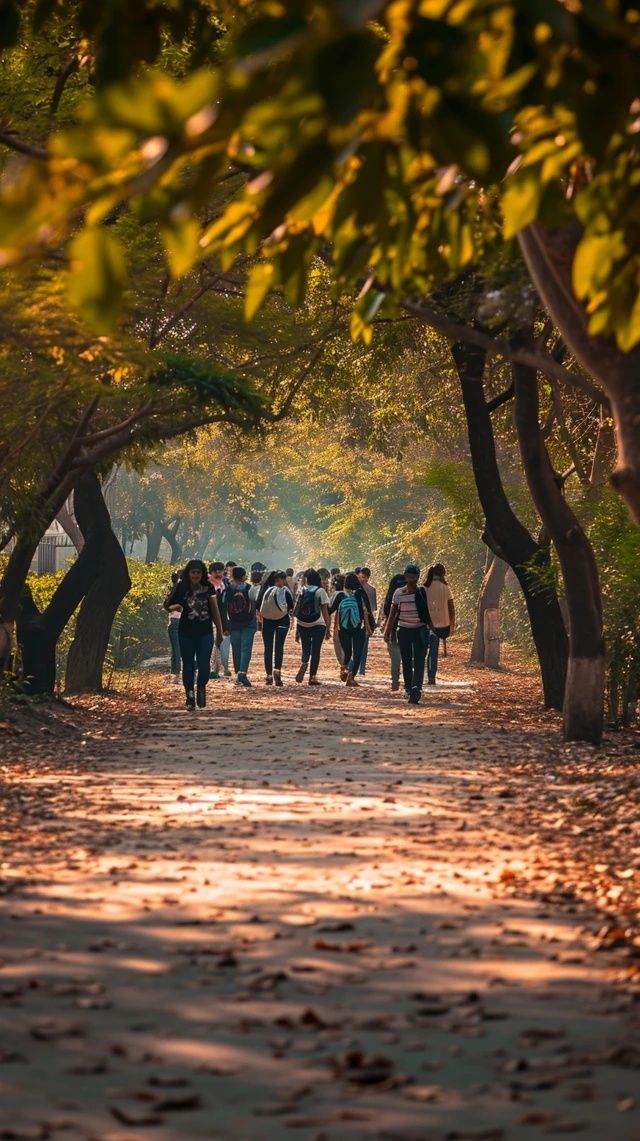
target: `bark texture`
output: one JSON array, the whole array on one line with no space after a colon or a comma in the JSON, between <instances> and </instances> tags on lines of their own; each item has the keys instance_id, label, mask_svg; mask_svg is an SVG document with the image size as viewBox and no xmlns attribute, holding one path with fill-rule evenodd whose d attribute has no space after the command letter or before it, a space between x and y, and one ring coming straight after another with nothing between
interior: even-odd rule
<instances>
[{"instance_id":1,"label":"bark texture","mask_svg":"<svg viewBox=\"0 0 640 1141\"><path fill-rule=\"evenodd\" d=\"M580 225L573 221L563 227L552 231L538 223L526 227L519 236L521 250L534 284L549 314L560 331L565 342L586 370L600 385L609 398L615 424L618 455L618 464L611 476L612 484L624 498L635 521L640 524L640 349L636 348L631 353L623 353L612 339L589 335L585 310L574 294L571 275L576 248L581 235Z\"/></svg>"},{"instance_id":2,"label":"bark texture","mask_svg":"<svg viewBox=\"0 0 640 1141\"><path fill-rule=\"evenodd\" d=\"M132 585L124 553L112 528L109 514L96 476L91 474L84 478L75 495L75 513L84 533L90 517L98 570L93 582L85 594L76 623L75 635L68 654L65 684L65 690L70 693L102 692L104 660L115 615L119 605Z\"/></svg>"},{"instance_id":3,"label":"bark texture","mask_svg":"<svg viewBox=\"0 0 640 1141\"><path fill-rule=\"evenodd\" d=\"M537 375L529 366L514 365L515 419L523 464L534 503L554 543L562 569L570 625L569 658L563 716L564 740L600 743L603 733L605 665L601 594L597 567L590 543L577 518L566 501L552 467L539 427L539 407Z\"/></svg>"},{"instance_id":4,"label":"bark texture","mask_svg":"<svg viewBox=\"0 0 640 1141\"><path fill-rule=\"evenodd\" d=\"M484 576L479 592L476 615L476 624L470 659L471 663L484 664L491 668L498 668L500 661L499 615L500 600L509 564L488 550ZM493 612L491 623L491 640L495 640L497 630L497 643L489 649L488 640L485 634L485 614L489 611Z\"/></svg>"},{"instance_id":5,"label":"bark texture","mask_svg":"<svg viewBox=\"0 0 640 1141\"><path fill-rule=\"evenodd\" d=\"M523 590L533 637L540 666L546 708L562 709L568 656L568 641L555 589L552 585L542 585L549 565L549 552L535 540L513 511L505 493L498 466L490 411L484 396L483 379L486 352L473 346L456 343L452 352L461 383L475 481L486 522L485 540L492 550L512 568Z\"/></svg>"}]
</instances>

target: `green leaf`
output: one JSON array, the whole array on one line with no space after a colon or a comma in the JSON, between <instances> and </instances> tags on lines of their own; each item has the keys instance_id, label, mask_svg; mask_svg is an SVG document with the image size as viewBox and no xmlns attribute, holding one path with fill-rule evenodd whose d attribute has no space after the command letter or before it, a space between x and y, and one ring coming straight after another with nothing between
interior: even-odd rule
<instances>
[{"instance_id":1,"label":"green leaf","mask_svg":"<svg viewBox=\"0 0 640 1141\"><path fill-rule=\"evenodd\" d=\"M108 333L112 331L120 315L126 274L126 265L123 249L113 234L103 227L82 230L71 242L70 249L72 274L69 286L69 299L71 304L80 311L90 326L98 333Z\"/></svg>"},{"instance_id":2,"label":"green leaf","mask_svg":"<svg viewBox=\"0 0 640 1141\"><path fill-rule=\"evenodd\" d=\"M584 235L576 250L572 271L573 287L578 298L585 298L605 285L614 263L625 256L626 250L623 235L619 232L602 235Z\"/></svg>"},{"instance_id":3,"label":"green leaf","mask_svg":"<svg viewBox=\"0 0 640 1141\"><path fill-rule=\"evenodd\" d=\"M170 272L172 277L176 278L182 276L191 269L198 257L200 250L199 244L200 228L197 219L187 216L176 220L170 219L170 223L162 227L162 234Z\"/></svg>"},{"instance_id":4,"label":"green leaf","mask_svg":"<svg viewBox=\"0 0 640 1141\"><path fill-rule=\"evenodd\" d=\"M543 187L538 167L529 167L520 169L507 180L506 187L502 197L502 207L504 219L504 236L507 240L516 236L518 232L535 220L537 216Z\"/></svg>"},{"instance_id":5,"label":"green leaf","mask_svg":"<svg viewBox=\"0 0 640 1141\"><path fill-rule=\"evenodd\" d=\"M276 283L275 266L270 262L261 262L252 267L248 276L245 294L245 316L247 320L251 320L259 310L266 296Z\"/></svg>"}]
</instances>

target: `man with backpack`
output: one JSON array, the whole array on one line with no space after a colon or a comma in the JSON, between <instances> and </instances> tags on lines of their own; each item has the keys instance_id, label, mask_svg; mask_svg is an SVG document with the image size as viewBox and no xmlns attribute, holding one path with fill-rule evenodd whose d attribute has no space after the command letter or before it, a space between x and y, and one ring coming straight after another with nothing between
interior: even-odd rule
<instances>
[{"instance_id":1,"label":"man with backpack","mask_svg":"<svg viewBox=\"0 0 640 1141\"><path fill-rule=\"evenodd\" d=\"M429 636L431 624L425 587L418 587L420 568L413 563L405 568L405 585L394 592L389 616L384 628L384 639L387 645L397 626L398 645L400 650L405 690L410 704L417 704L422 694L427 650L429 645Z\"/></svg>"},{"instance_id":2,"label":"man with backpack","mask_svg":"<svg viewBox=\"0 0 640 1141\"><path fill-rule=\"evenodd\" d=\"M233 566L231 573L231 579L222 596L223 625L225 634L229 633L234 667L237 673L236 684L248 687L252 684L247 676L251 659L255 634L257 629L256 612L256 601L246 580L246 572L243 567Z\"/></svg>"},{"instance_id":3,"label":"man with backpack","mask_svg":"<svg viewBox=\"0 0 640 1141\"><path fill-rule=\"evenodd\" d=\"M310 666L309 685L318 685L317 674L323 641L330 638L329 596L321 584L320 576L317 571L310 569L305 574L304 583L297 596L294 612L302 646L301 664L296 677L296 682L301 683L304 679L308 666Z\"/></svg>"},{"instance_id":4,"label":"man with backpack","mask_svg":"<svg viewBox=\"0 0 640 1141\"><path fill-rule=\"evenodd\" d=\"M366 638L373 628L373 621L367 597L362 589L358 576L354 573L347 573L344 582L344 595L339 602L337 610L339 637L344 654L344 661L349 665L341 670L341 678L345 681L347 686L358 686L354 676L358 671Z\"/></svg>"}]
</instances>

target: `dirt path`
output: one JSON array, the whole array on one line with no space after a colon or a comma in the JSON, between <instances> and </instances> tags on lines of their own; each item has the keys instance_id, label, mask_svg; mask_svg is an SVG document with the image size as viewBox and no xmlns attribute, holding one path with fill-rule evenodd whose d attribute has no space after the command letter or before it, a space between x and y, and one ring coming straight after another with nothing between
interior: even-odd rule
<instances>
[{"instance_id":1,"label":"dirt path","mask_svg":"<svg viewBox=\"0 0 640 1141\"><path fill-rule=\"evenodd\" d=\"M594 1141L640 1140L638 1019L628 964L595 907L550 881L551 839L523 821L552 778L543 760L558 749L555 726L528 728L522 711L536 698L525 674L517 685L523 705L508 728L488 727L482 713L486 675L470 676L454 653L443 665L443 680L416 711L388 692L382 648L376 645L373 675L359 691L344 691L326 671L322 688L238 691L225 682L211 683L211 709L190 717L181 709L181 691L166 686L153 729L113 743L90 739L55 769L48 765L14 788L23 835L3 856L4 890L0 952L0 1138L53 1138L60 1141L183 1141L190 1138L253 1141L300 1137L303 1141L517 1139L577 1133Z\"/></svg>"}]
</instances>

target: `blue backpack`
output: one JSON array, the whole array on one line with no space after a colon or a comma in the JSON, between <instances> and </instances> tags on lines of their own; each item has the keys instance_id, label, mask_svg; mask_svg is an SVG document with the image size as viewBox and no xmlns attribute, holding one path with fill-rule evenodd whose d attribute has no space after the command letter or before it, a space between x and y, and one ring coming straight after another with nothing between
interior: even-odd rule
<instances>
[{"instance_id":1,"label":"blue backpack","mask_svg":"<svg viewBox=\"0 0 640 1141\"><path fill-rule=\"evenodd\" d=\"M346 595L340 603L338 610L338 619L340 630L353 631L360 628L362 621L362 617L358 603L354 595Z\"/></svg>"}]
</instances>

